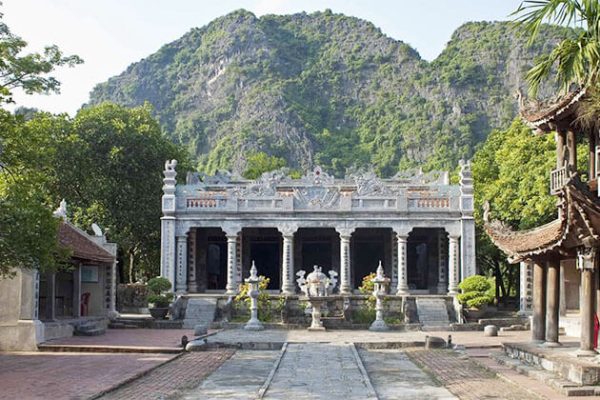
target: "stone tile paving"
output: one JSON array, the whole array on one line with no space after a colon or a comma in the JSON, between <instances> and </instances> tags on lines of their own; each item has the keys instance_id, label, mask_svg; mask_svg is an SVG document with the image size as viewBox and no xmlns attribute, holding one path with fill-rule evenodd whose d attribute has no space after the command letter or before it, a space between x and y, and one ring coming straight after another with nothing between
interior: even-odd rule
<instances>
[{"instance_id":1,"label":"stone tile paving","mask_svg":"<svg viewBox=\"0 0 600 400\"><path fill-rule=\"evenodd\" d=\"M416 399L447 400L458 399L445 388L441 386L412 362L405 353L397 350L361 350L360 355L369 374L372 383L380 400L395 399L401 400Z\"/></svg>"},{"instance_id":2,"label":"stone tile paving","mask_svg":"<svg viewBox=\"0 0 600 400\"><path fill-rule=\"evenodd\" d=\"M96 336L75 336L67 338L51 340L44 343L49 344L74 345L113 346L159 347L176 347L180 345L182 336L185 335L190 339L194 337L193 330L179 329L108 329L104 335Z\"/></svg>"},{"instance_id":3,"label":"stone tile paving","mask_svg":"<svg viewBox=\"0 0 600 400\"><path fill-rule=\"evenodd\" d=\"M66 399L86 399L96 394L107 390L116 385L170 360L176 356L171 354L141 354L121 353L117 354L95 353L0 353L0 399L18 399L22 400L49 399L57 400Z\"/></svg>"},{"instance_id":4,"label":"stone tile paving","mask_svg":"<svg viewBox=\"0 0 600 400\"><path fill-rule=\"evenodd\" d=\"M299 400L310 399L342 399L351 400L376 399L375 394L369 386L362 374L353 353L352 344L297 343L288 345L287 351L284 355L264 398L272 400L295 399Z\"/></svg>"},{"instance_id":5,"label":"stone tile paving","mask_svg":"<svg viewBox=\"0 0 600 400\"><path fill-rule=\"evenodd\" d=\"M278 357L280 352L275 350L261 351L242 351L237 352L197 387L193 389L183 392L180 399L191 400L232 399L241 400L252 399L256 399L258 391L265 381L275 362Z\"/></svg>"},{"instance_id":6,"label":"stone tile paving","mask_svg":"<svg viewBox=\"0 0 600 400\"><path fill-rule=\"evenodd\" d=\"M496 377L496 375L467 357L461 356L455 352L448 350L436 350L410 349L405 352L415 363L429 372L444 386L451 392L463 400L497 399L510 400L528 400L539 399L539 396L534 395L519 387Z\"/></svg>"},{"instance_id":7,"label":"stone tile paving","mask_svg":"<svg viewBox=\"0 0 600 400\"><path fill-rule=\"evenodd\" d=\"M300 342L328 342L332 343L363 342L378 343L376 342L424 341L426 335L442 337L445 341L448 335L452 335L453 343L462 344L468 347L479 347L500 346L501 342L512 341L510 342L528 341L532 334L528 331L518 331L502 332L498 337L485 337L481 331L473 332L422 332L418 331L412 332L389 331L385 332L373 332L365 330L330 330L323 332L310 332L306 330L284 330L246 331L242 329L231 329L221 331L209 338L209 342L235 343L248 342L287 342L291 343Z\"/></svg>"},{"instance_id":8,"label":"stone tile paving","mask_svg":"<svg viewBox=\"0 0 600 400\"><path fill-rule=\"evenodd\" d=\"M101 397L102 400L157 399L173 398L186 389L196 386L205 378L217 369L233 355L234 351L225 349L187 353L176 359L150 372L146 375ZM228 379L233 380L239 379L234 375L230 375Z\"/></svg>"}]
</instances>

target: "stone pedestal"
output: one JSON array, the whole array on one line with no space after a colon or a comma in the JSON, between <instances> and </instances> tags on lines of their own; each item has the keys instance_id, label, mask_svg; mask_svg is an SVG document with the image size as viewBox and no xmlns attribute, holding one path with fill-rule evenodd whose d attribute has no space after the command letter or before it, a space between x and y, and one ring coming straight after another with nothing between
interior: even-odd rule
<instances>
[{"instance_id":1,"label":"stone pedestal","mask_svg":"<svg viewBox=\"0 0 600 400\"><path fill-rule=\"evenodd\" d=\"M309 302L312 308L311 316L312 318L311 324L307 331L324 331L326 330L321 320L321 308L326 299L318 297L309 297Z\"/></svg>"}]
</instances>

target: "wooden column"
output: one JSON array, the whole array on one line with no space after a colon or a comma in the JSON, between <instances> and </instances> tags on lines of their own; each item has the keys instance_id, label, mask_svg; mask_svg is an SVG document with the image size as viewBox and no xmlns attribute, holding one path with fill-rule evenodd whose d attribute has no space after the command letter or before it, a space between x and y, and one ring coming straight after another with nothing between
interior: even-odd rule
<instances>
[{"instance_id":1,"label":"wooden column","mask_svg":"<svg viewBox=\"0 0 600 400\"><path fill-rule=\"evenodd\" d=\"M589 177L589 181L596 179L595 172L595 168L597 160L595 160L595 156L596 138L595 130L590 129L588 132L589 154L589 171L588 169Z\"/></svg>"},{"instance_id":2,"label":"wooden column","mask_svg":"<svg viewBox=\"0 0 600 400\"><path fill-rule=\"evenodd\" d=\"M568 160L569 170L572 174L577 171L577 146L576 135L573 129L568 129L567 134L568 156L569 156Z\"/></svg>"},{"instance_id":3,"label":"wooden column","mask_svg":"<svg viewBox=\"0 0 600 400\"><path fill-rule=\"evenodd\" d=\"M544 264L535 260L533 263L533 314L531 330L532 328L532 342L543 342L545 339L545 318L546 314L545 307L546 309L545 290L545 271Z\"/></svg>"},{"instance_id":4,"label":"wooden column","mask_svg":"<svg viewBox=\"0 0 600 400\"><path fill-rule=\"evenodd\" d=\"M546 305L546 322L545 345L548 346L558 346L559 332L559 309L560 273L560 261L554 260L547 263L547 267L546 278L547 282Z\"/></svg>"},{"instance_id":5,"label":"wooden column","mask_svg":"<svg viewBox=\"0 0 600 400\"><path fill-rule=\"evenodd\" d=\"M564 167L565 157L565 132L557 129L555 134L556 150L557 161L556 166L558 168Z\"/></svg>"},{"instance_id":6,"label":"wooden column","mask_svg":"<svg viewBox=\"0 0 600 400\"><path fill-rule=\"evenodd\" d=\"M596 345L593 343L594 333L595 297L595 279L594 281L597 249L593 247L581 247L577 253L577 267L581 272L581 299L580 310L581 326L580 347L578 351L578 356L592 356L597 354L594 349Z\"/></svg>"},{"instance_id":7,"label":"wooden column","mask_svg":"<svg viewBox=\"0 0 600 400\"><path fill-rule=\"evenodd\" d=\"M73 277L73 296L72 300L73 306L73 317L77 318L82 316L81 313L81 298L82 294L81 287L81 263L72 271Z\"/></svg>"}]
</instances>

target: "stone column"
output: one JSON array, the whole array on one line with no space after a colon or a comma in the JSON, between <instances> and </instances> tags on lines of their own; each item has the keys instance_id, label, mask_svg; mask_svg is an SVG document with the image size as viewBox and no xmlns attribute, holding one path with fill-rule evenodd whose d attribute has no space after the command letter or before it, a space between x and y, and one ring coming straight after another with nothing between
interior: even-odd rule
<instances>
[{"instance_id":1,"label":"stone column","mask_svg":"<svg viewBox=\"0 0 600 400\"><path fill-rule=\"evenodd\" d=\"M232 295L236 294L238 290L237 273L237 248L238 230L233 229L226 231L227 243L227 275L226 294Z\"/></svg>"},{"instance_id":2,"label":"stone column","mask_svg":"<svg viewBox=\"0 0 600 400\"><path fill-rule=\"evenodd\" d=\"M176 174L176 160L169 160L165 164L163 184L162 211L163 215L161 219L161 276L167 278L175 289L176 285L176 245L175 241L176 229Z\"/></svg>"},{"instance_id":3,"label":"stone column","mask_svg":"<svg viewBox=\"0 0 600 400\"><path fill-rule=\"evenodd\" d=\"M336 229L340 236L340 294L352 294L352 286L350 280L350 270L351 266L350 259L350 240L352 233L354 229L348 228L336 228Z\"/></svg>"},{"instance_id":4,"label":"stone column","mask_svg":"<svg viewBox=\"0 0 600 400\"><path fill-rule=\"evenodd\" d=\"M296 230L296 227L286 227L278 228L281 231L283 239L282 260L282 293L285 295L295 295L294 274L294 234Z\"/></svg>"},{"instance_id":5,"label":"stone column","mask_svg":"<svg viewBox=\"0 0 600 400\"><path fill-rule=\"evenodd\" d=\"M596 355L595 346L593 342L594 334L594 317L595 313L594 306L595 301L594 296L595 291L594 274L597 252L597 248L583 247L577 250L577 267L581 272L581 302L580 306L581 324L581 328L580 347L577 353L580 356L591 356Z\"/></svg>"},{"instance_id":6,"label":"stone column","mask_svg":"<svg viewBox=\"0 0 600 400\"><path fill-rule=\"evenodd\" d=\"M447 262L446 243L445 232L441 229L438 233L438 286L437 288L438 294L446 294L448 289L447 278Z\"/></svg>"},{"instance_id":7,"label":"stone column","mask_svg":"<svg viewBox=\"0 0 600 400\"><path fill-rule=\"evenodd\" d=\"M397 272L398 280L396 294L399 295L405 295L409 294L408 280L407 271L408 268L407 263L407 243L408 235L402 232L397 232L398 268L398 274Z\"/></svg>"},{"instance_id":8,"label":"stone column","mask_svg":"<svg viewBox=\"0 0 600 400\"><path fill-rule=\"evenodd\" d=\"M449 242L448 257L449 261L448 294L450 295L454 295L458 294L459 274L459 236L451 235L449 237Z\"/></svg>"},{"instance_id":9,"label":"stone column","mask_svg":"<svg viewBox=\"0 0 600 400\"><path fill-rule=\"evenodd\" d=\"M547 283L546 288L546 322L545 345L548 346L558 346L559 336L559 289L560 267L560 261L556 260L548 261L546 276Z\"/></svg>"},{"instance_id":10,"label":"stone column","mask_svg":"<svg viewBox=\"0 0 600 400\"><path fill-rule=\"evenodd\" d=\"M181 294L185 294L187 291L187 263L188 259L187 246L187 235L179 235L176 239L177 246L176 283L176 293Z\"/></svg>"},{"instance_id":11,"label":"stone column","mask_svg":"<svg viewBox=\"0 0 600 400\"><path fill-rule=\"evenodd\" d=\"M189 253L188 262L188 292L193 293L198 292L197 277L196 269L197 255L196 229L192 228L188 235L188 255Z\"/></svg>"},{"instance_id":12,"label":"stone column","mask_svg":"<svg viewBox=\"0 0 600 400\"><path fill-rule=\"evenodd\" d=\"M112 320L118 317L118 314L116 305L117 283L117 268L118 262L115 258L115 261L111 264L111 268L110 275L111 273L110 292L110 299L109 316Z\"/></svg>"},{"instance_id":13,"label":"stone column","mask_svg":"<svg viewBox=\"0 0 600 400\"><path fill-rule=\"evenodd\" d=\"M531 315L532 309L532 302L533 296L532 289L533 285L532 278L533 272L531 263L524 261L520 263L520 296L519 310L518 315L523 316L527 316Z\"/></svg>"},{"instance_id":14,"label":"stone column","mask_svg":"<svg viewBox=\"0 0 600 400\"><path fill-rule=\"evenodd\" d=\"M533 314L531 327L532 333L532 342L543 342L545 339L545 324L546 310L545 287L545 271L544 264L534 260L533 267Z\"/></svg>"}]
</instances>

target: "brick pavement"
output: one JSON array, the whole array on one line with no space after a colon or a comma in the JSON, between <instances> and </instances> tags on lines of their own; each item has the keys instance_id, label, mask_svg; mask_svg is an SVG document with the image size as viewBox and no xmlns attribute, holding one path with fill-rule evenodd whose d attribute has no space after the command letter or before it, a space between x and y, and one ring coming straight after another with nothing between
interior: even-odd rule
<instances>
[{"instance_id":1,"label":"brick pavement","mask_svg":"<svg viewBox=\"0 0 600 400\"><path fill-rule=\"evenodd\" d=\"M182 391L199 385L202 380L218 368L234 354L234 350L224 349L187 353L169 363L157 368L146 375L99 398L103 400L163 399L172 398ZM230 379L236 379L233 375Z\"/></svg>"},{"instance_id":2,"label":"brick pavement","mask_svg":"<svg viewBox=\"0 0 600 400\"><path fill-rule=\"evenodd\" d=\"M54 400L71 399L86 399L96 394L107 390L116 385L170 360L177 355L167 354L141 354L121 353L117 354L95 353L0 353L0 399L21 400L50 399Z\"/></svg>"},{"instance_id":3,"label":"brick pavement","mask_svg":"<svg viewBox=\"0 0 600 400\"><path fill-rule=\"evenodd\" d=\"M108 329L106 334L98 336L76 336L48 341L44 344L79 345L87 345L100 346L104 345L111 346L126 346L149 347L176 347L180 345L182 336L185 335L190 339L194 338L193 330L185 329Z\"/></svg>"},{"instance_id":4,"label":"brick pavement","mask_svg":"<svg viewBox=\"0 0 600 400\"><path fill-rule=\"evenodd\" d=\"M461 399L466 400L494 399L513 400L531 400L541 398L523 389L504 380L499 379L496 375L467 357L448 350L429 350L412 348L406 351L407 355L418 365L431 374L444 386L451 392Z\"/></svg>"}]
</instances>

